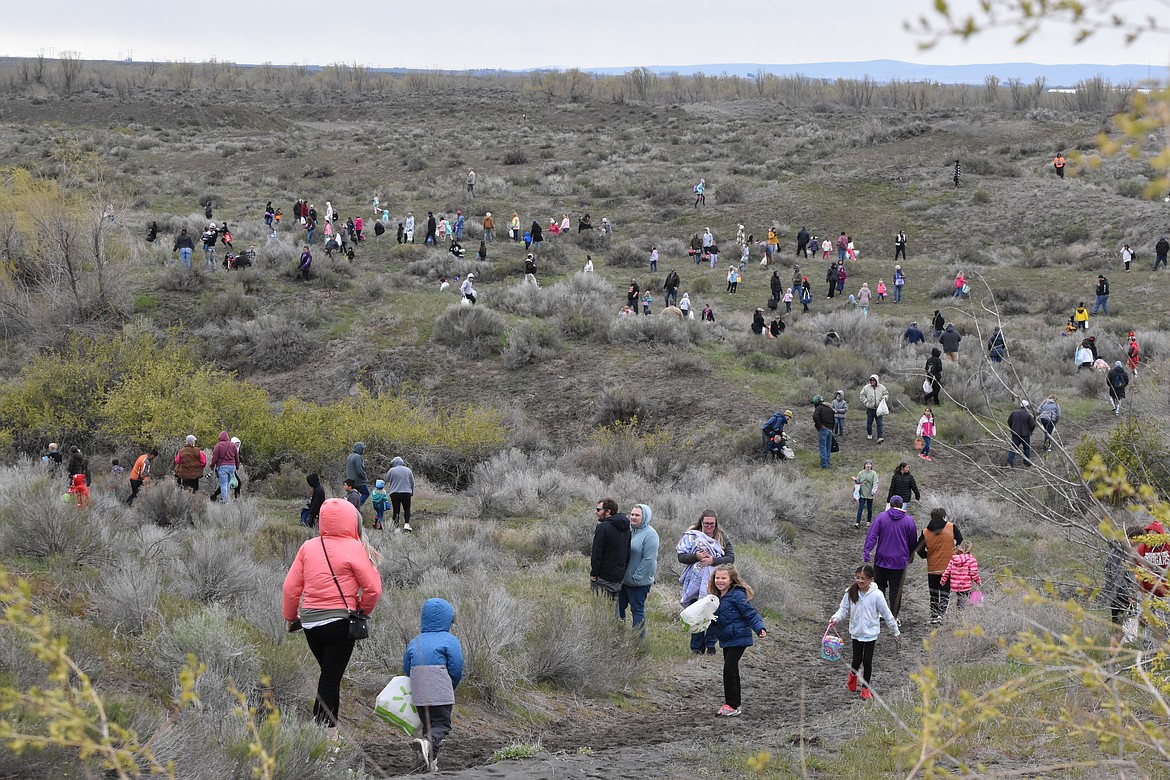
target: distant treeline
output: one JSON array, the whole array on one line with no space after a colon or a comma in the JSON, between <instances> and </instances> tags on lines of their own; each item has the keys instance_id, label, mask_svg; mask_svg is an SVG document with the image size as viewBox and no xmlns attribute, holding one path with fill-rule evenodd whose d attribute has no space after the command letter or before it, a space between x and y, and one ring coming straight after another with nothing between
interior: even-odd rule
<instances>
[{"instance_id":1,"label":"distant treeline","mask_svg":"<svg viewBox=\"0 0 1170 780\"><path fill-rule=\"evenodd\" d=\"M1125 108L1138 87L1131 84L1115 85L1100 76L1076 83L1075 90L1051 93L1043 79L1027 82L988 76L982 86L919 81L876 81L872 79L816 79L800 75L782 76L761 72L750 78L732 75L659 75L643 67L621 75L594 75L577 69L532 71L528 73L423 71L385 72L357 64L336 63L320 67L301 65L240 65L213 59L202 62L134 62L87 61L66 51L56 58L39 57L0 60L0 90L9 94L68 95L94 90L126 102L158 90L247 96L277 94L283 99L312 104L344 95L363 95L385 98L404 93L459 92L466 94L518 93L558 103L610 102L616 104L635 102L668 104L760 100L798 107L826 107L911 109L976 107L1021 112L1041 108L1082 112L1116 112Z\"/></svg>"}]
</instances>

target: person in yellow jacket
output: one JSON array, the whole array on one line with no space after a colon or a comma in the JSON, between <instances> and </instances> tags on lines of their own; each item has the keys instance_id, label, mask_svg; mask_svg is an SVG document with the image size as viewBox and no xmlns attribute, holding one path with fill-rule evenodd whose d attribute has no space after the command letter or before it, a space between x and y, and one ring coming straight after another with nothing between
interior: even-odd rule
<instances>
[{"instance_id":1,"label":"person in yellow jacket","mask_svg":"<svg viewBox=\"0 0 1170 780\"><path fill-rule=\"evenodd\" d=\"M1084 302L1081 302L1075 311L1074 315L1074 319L1077 329L1083 330L1087 330L1087 325L1089 317L1089 313Z\"/></svg>"}]
</instances>

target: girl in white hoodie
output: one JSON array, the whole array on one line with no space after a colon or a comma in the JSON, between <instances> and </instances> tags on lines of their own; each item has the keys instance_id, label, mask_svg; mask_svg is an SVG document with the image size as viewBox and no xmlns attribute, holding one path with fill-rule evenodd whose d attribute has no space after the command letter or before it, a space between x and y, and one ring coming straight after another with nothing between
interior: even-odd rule
<instances>
[{"instance_id":1,"label":"girl in white hoodie","mask_svg":"<svg viewBox=\"0 0 1170 780\"><path fill-rule=\"evenodd\" d=\"M880 620L884 619L888 627L892 630L896 641L900 634L900 630L883 594L874 581L875 571L871 565L865 563L855 571L854 582L843 597L837 612L829 620L830 627L843 618L849 617L849 632L852 642L852 661L846 687L851 693L858 690L858 671L862 671L860 698L867 700L872 698L869 686L874 648L880 632Z\"/></svg>"}]
</instances>

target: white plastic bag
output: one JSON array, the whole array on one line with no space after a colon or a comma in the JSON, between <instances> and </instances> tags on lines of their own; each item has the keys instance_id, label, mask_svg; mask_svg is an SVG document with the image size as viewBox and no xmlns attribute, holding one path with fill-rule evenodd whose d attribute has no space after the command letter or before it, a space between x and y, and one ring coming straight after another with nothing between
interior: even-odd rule
<instances>
[{"instance_id":1,"label":"white plastic bag","mask_svg":"<svg viewBox=\"0 0 1170 780\"><path fill-rule=\"evenodd\" d=\"M889 408L885 399L886 398L882 398L879 403L876 409L876 415L880 417L885 416L889 414Z\"/></svg>"},{"instance_id":2,"label":"white plastic bag","mask_svg":"<svg viewBox=\"0 0 1170 780\"><path fill-rule=\"evenodd\" d=\"M928 394L932 393L933 389L933 384L930 379L926 379L922 385L922 389L924 393Z\"/></svg>"},{"instance_id":3,"label":"white plastic bag","mask_svg":"<svg viewBox=\"0 0 1170 780\"><path fill-rule=\"evenodd\" d=\"M719 604L719 598L713 594L708 594L684 609L680 615L680 620L685 628L691 633L700 633L705 631L714 619L715 612Z\"/></svg>"},{"instance_id":4,"label":"white plastic bag","mask_svg":"<svg viewBox=\"0 0 1170 780\"><path fill-rule=\"evenodd\" d=\"M404 676L397 676L391 680L378 696L376 700L375 714L387 722L401 730L411 737L421 725L421 721L412 702L410 677Z\"/></svg>"},{"instance_id":5,"label":"white plastic bag","mask_svg":"<svg viewBox=\"0 0 1170 780\"><path fill-rule=\"evenodd\" d=\"M795 459L795 455L792 449L786 445L781 447L781 452L785 459L790 460Z\"/></svg>"}]
</instances>

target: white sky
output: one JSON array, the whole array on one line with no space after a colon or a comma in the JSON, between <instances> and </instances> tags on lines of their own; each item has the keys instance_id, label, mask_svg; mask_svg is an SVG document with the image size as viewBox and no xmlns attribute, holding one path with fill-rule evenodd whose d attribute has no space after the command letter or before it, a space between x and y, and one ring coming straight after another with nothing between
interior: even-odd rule
<instances>
[{"instance_id":1,"label":"white sky","mask_svg":"<svg viewBox=\"0 0 1170 780\"><path fill-rule=\"evenodd\" d=\"M338 0L314 1L203 0L198 3L144 3L139 0L70 0L46 10L31 2L4 1L0 56L52 55L63 50L77 51L84 59L114 59L132 54L135 60L177 60L327 64L340 61L376 67L445 68L607 67L717 63L778 64L889 59L931 64L975 64L1005 62L1170 65L1170 35L1148 35L1126 48L1118 33L1100 34L1075 46L1069 28L1055 24L1026 44L1016 47L1007 33L986 33L967 43L948 41L929 53L918 52L916 38L902 30L903 21L932 13L933 0L595 0L577 5L561 0L513 0L505 5L461 0L440 4ZM1162 0L1116 0L1117 9L1133 19L1153 14L1170 24L1170 12ZM971 7L975 0L951 0L955 10Z\"/></svg>"}]
</instances>

